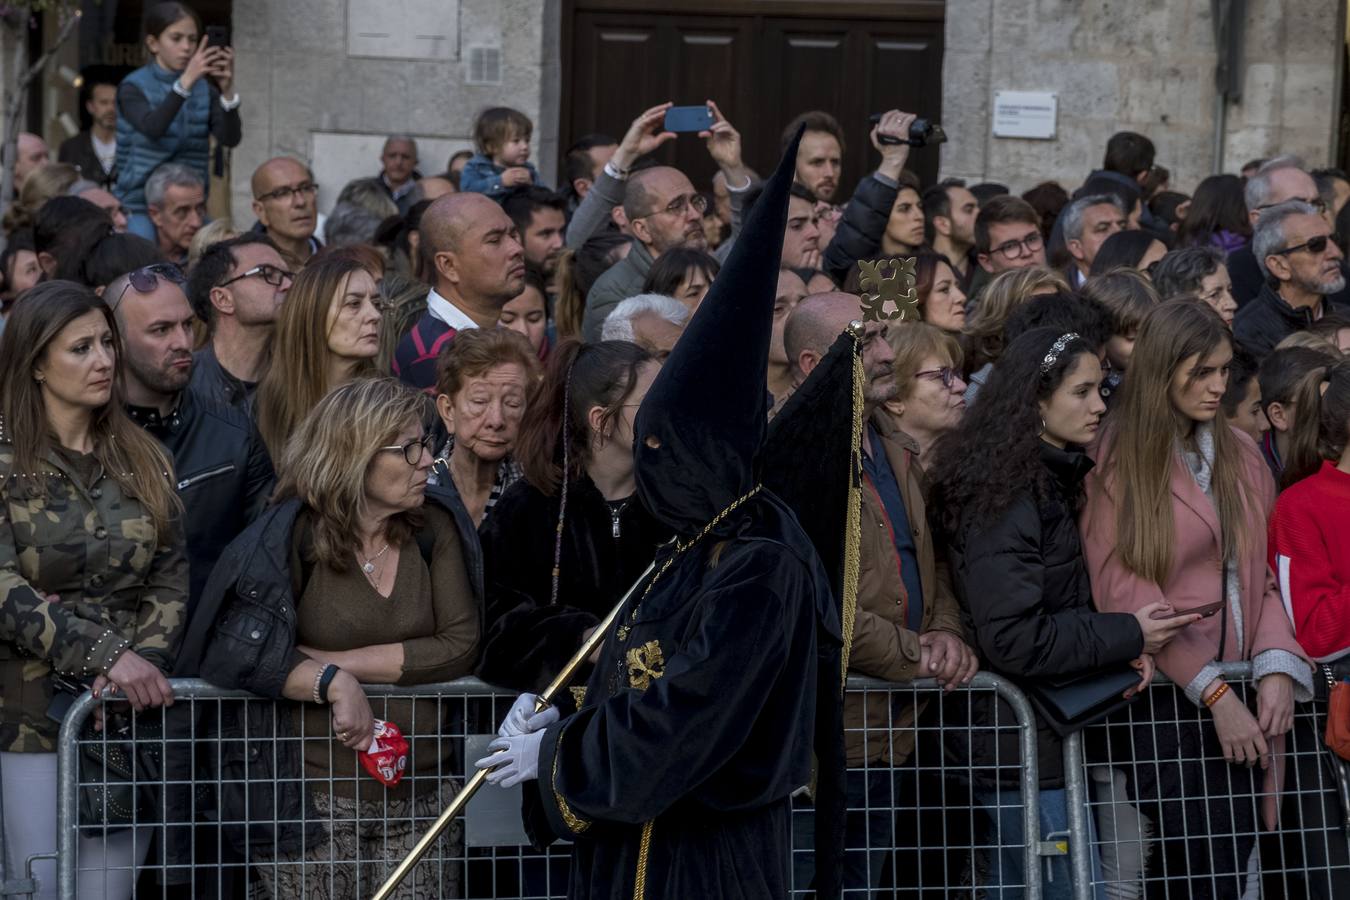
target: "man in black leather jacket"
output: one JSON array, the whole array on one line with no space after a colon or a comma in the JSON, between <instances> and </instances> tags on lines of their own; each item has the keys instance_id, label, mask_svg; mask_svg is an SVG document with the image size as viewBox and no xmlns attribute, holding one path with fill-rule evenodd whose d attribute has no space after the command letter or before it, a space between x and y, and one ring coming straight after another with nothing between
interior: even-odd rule
<instances>
[{"instance_id":1,"label":"man in black leather jacket","mask_svg":"<svg viewBox=\"0 0 1350 900\"><path fill-rule=\"evenodd\" d=\"M193 313L181 287L155 266L116 279L103 295L115 312L124 342L126 409L131 418L157 438L172 453L176 486L183 505L190 573L189 622L209 575L224 548L263 510L275 481L272 463L251 419L241 410L229 408L198 396L187 388L193 366Z\"/></svg>"}]
</instances>

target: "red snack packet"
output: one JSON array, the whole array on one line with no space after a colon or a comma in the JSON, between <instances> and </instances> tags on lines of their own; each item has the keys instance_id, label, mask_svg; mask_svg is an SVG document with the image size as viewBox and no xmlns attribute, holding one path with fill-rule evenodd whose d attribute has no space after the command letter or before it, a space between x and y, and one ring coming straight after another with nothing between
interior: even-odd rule
<instances>
[{"instance_id":1,"label":"red snack packet","mask_svg":"<svg viewBox=\"0 0 1350 900\"><path fill-rule=\"evenodd\" d=\"M397 786L407 767L409 744L395 724L375 719L374 725L373 738L368 748L360 754L361 763L367 772L387 787Z\"/></svg>"}]
</instances>

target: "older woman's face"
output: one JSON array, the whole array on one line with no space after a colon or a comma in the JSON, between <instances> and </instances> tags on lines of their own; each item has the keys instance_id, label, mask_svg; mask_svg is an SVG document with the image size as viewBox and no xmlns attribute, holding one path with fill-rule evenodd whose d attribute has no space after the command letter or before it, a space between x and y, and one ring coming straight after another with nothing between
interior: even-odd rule
<instances>
[{"instance_id":1,"label":"older woman's face","mask_svg":"<svg viewBox=\"0 0 1350 900\"><path fill-rule=\"evenodd\" d=\"M365 487L367 506L377 514L391 515L420 507L424 503L428 472L434 460L431 450L414 446L412 452L417 454L417 464L409 464L402 447L423 438L423 427L420 421L411 421L375 453L367 469ZM387 446L398 449L382 449Z\"/></svg>"},{"instance_id":2,"label":"older woman's face","mask_svg":"<svg viewBox=\"0 0 1350 900\"><path fill-rule=\"evenodd\" d=\"M902 426L927 433L936 434L948 431L956 427L965 411L964 395L966 386L959 373L951 370L949 360L929 354L923 360L910 384L901 387L908 394L903 401L903 412L900 417ZM950 386L944 380L944 375L950 379Z\"/></svg>"},{"instance_id":3,"label":"older woman's face","mask_svg":"<svg viewBox=\"0 0 1350 900\"><path fill-rule=\"evenodd\" d=\"M454 396L440 395L437 399L437 408L447 429L455 438L454 453L464 452L488 462L498 462L513 451L524 410L528 388L527 373L519 363L501 363L474 377L468 378Z\"/></svg>"},{"instance_id":4,"label":"older woman's face","mask_svg":"<svg viewBox=\"0 0 1350 900\"><path fill-rule=\"evenodd\" d=\"M331 301L327 316L327 341L329 350L338 357L352 360L371 359L378 355L381 314L377 305L380 301L380 292L371 274L359 268L348 275Z\"/></svg>"}]
</instances>

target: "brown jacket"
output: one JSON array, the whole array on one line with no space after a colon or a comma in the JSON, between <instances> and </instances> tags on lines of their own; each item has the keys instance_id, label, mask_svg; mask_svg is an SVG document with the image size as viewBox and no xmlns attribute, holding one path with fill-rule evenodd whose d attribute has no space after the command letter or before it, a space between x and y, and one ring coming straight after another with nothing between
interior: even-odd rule
<instances>
[{"instance_id":1,"label":"brown jacket","mask_svg":"<svg viewBox=\"0 0 1350 900\"><path fill-rule=\"evenodd\" d=\"M905 628L907 598L890 529L880 497L869 479L864 478L857 611L849 661L849 672L896 682L908 682L920 676L918 669L921 654L918 634ZM921 632L944 631L965 638L945 559L939 559L927 521L922 470L917 460L918 447L915 441L899 429L891 415L883 410L875 413L870 421L882 440L887 458L901 490L915 544L924 599ZM880 760L897 764L907 759L914 746L912 723L925 704L899 706L892 721L888 692L870 691L865 696L850 692L845 699L846 750L850 767ZM888 720L894 725L888 750L885 734Z\"/></svg>"}]
</instances>

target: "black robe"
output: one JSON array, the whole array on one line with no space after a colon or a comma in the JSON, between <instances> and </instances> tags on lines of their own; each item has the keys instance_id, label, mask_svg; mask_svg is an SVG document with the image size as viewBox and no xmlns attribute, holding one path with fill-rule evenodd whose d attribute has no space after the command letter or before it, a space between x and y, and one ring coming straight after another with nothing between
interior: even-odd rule
<instances>
[{"instance_id":1,"label":"black robe","mask_svg":"<svg viewBox=\"0 0 1350 900\"><path fill-rule=\"evenodd\" d=\"M723 542L712 536L677 558L644 599L631 600L591 677L581 710L546 729L540 752L538 789L527 793L527 824L538 844L562 835L575 841L570 898L784 898L790 891L790 794L810 781L819 623L833 621L831 588L826 572L792 512L766 490L742 507ZM675 550L667 544L658 555L657 570Z\"/></svg>"},{"instance_id":2,"label":"black robe","mask_svg":"<svg viewBox=\"0 0 1350 900\"><path fill-rule=\"evenodd\" d=\"M607 614L652 561L658 546L670 538L671 529L657 522L634 496L620 512L617 538L609 505L589 478L582 476L570 484L563 538L557 603L551 602L551 584L560 496L547 496L522 479L505 492L481 527L486 593L485 637L477 674L484 681L514 690L540 692L581 646L583 634Z\"/></svg>"}]
</instances>

